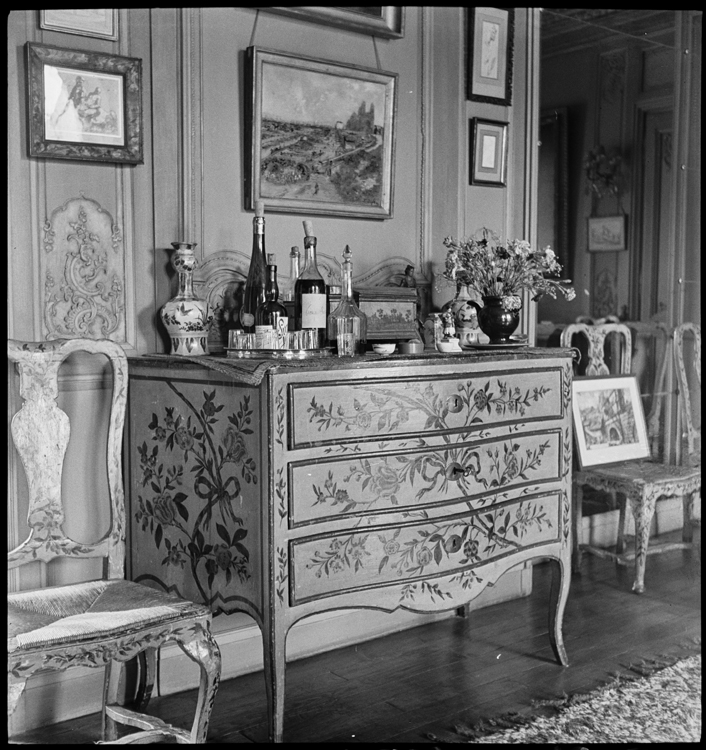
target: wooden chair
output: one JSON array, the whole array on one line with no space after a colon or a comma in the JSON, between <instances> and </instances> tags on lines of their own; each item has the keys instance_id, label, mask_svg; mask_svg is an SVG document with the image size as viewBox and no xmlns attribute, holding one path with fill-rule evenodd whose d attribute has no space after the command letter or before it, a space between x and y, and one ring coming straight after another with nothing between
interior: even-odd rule
<instances>
[{"instance_id":1,"label":"wooden chair","mask_svg":"<svg viewBox=\"0 0 706 750\"><path fill-rule=\"evenodd\" d=\"M700 471L691 467L670 465L649 459L626 461L614 464L575 471L573 479L574 496L573 511L574 544L573 551L573 570L579 572L582 550L626 564L631 560L635 560L635 580L632 589L637 593L644 592L644 577L647 552L654 553L691 546L694 499L701 486ZM629 328L623 324L608 324L601 326L573 324L563 329L561 342L562 346L571 347L574 335L584 335L588 340L588 361L586 376L593 376L630 373L632 340ZM609 493L619 508L619 522L617 543L615 552L582 543L582 515L583 489L584 485ZM654 545L648 548L651 524L654 514L657 498L684 496L684 529L682 542ZM624 541L626 507L628 503L635 521L635 552L626 552ZM605 346L607 337L619 339L618 350L613 349L613 360L617 365L617 372L611 372L605 361ZM648 421L651 432L658 428L653 416L660 408L660 396L653 399L652 415ZM666 369L660 366L654 393L661 393Z\"/></svg>"},{"instance_id":2,"label":"wooden chair","mask_svg":"<svg viewBox=\"0 0 706 750\"><path fill-rule=\"evenodd\" d=\"M8 722L30 677L37 672L62 671L72 667L106 667L101 733L105 742L121 744L150 742L168 736L180 743L204 743L220 676L220 651L210 632L211 612L205 607L124 579L125 543L125 514L121 467L121 446L127 394L127 360L120 346L108 340L71 339L37 343L8 340L8 359L16 364L23 404L12 420L11 432L26 474L29 498L28 524L30 528L28 539L7 554L10 569L32 562L48 563L56 558L104 558L104 579L8 593ZM72 353L81 351L106 356L112 368L112 389L106 455L108 479L105 501L110 504L110 526L104 537L94 543L77 542L67 536L62 527L71 497L62 497L62 469L70 435L69 416L57 406L60 364ZM150 697L157 650L166 642L175 642L200 668L200 685L196 714L189 732L143 713ZM135 710L117 704L120 678L125 662L138 655L144 655L146 691L137 698ZM128 725L140 729L117 740L117 724ZM99 464L91 456L92 468Z\"/></svg>"},{"instance_id":3,"label":"wooden chair","mask_svg":"<svg viewBox=\"0 0 706 750\"><path fill-rule=\"evenodd\" d=\"M686 436L687 458L683 463L701 467L701 429L695 426L693 415L695 411L692 396L692 390L687 372L692 371L700 393L701 385L701 337L700 326L690 323L683 323L674 330L674 358L679 390L679 397L683 430ZM685 362L685 345L690 336L692 341L691 362Z\"/></svg>"}]
</instances>

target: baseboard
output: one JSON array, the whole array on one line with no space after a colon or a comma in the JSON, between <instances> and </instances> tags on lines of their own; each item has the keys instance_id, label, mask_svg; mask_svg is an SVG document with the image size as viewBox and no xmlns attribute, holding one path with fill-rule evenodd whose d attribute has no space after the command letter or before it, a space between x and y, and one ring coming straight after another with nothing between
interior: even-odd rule
<instances>
[{"instance_id":1,"label":"baseboard","mask_svg":"<svg viewBox=\"0 0 706 750\"><path fill-rule=\"evenodd\" d=\"M425 615L399 611L392 613L368 610L343 610L313 616L297 624L291 629L287 643L287 660L292 661L432 622L453 617L454 611ZM9 732L15 734L101 711L104 670L76 668L62 673L38 675L30 680L15 712L9 722ZM229 679L263 669L262 638L259 627L245 614L215 617L213 631L222 653L222 680ZM158 677L155 694L167 695L198 687L199 682L199 668L175 645L167 645L160 650ZM532 589L532 572L530 563L509 571L471 603L471 610L529 595Z\"/></svg>"},{"instance_id":2,"label":"baseboard","mask_svg":"<svg viewBox=\"0 0 706 750\"><path fill-rule=\"evenodd\" d=\"M619 518L619 510L612 510L582 517L582 528L583 542L598 547L610 547L616 544ZM651 535L659 535L682 528L683 522L683 504L681 498L664 498L657 502L652 524ZM626 515L626 534L634 537L635 529L633 515L628 511ZM694 515L696 519L701 520L701 504L699 496L694 505Z\"/></svg>"}]
</instances>

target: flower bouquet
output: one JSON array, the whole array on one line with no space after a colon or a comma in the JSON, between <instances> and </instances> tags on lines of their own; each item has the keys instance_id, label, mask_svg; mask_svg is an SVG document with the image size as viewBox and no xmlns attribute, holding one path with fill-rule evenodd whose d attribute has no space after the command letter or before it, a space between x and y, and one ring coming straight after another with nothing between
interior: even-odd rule
<instances>
[{"instance_id":1,"label":"flower bouquet","mask_svg":"<svg viewBox=\"0 0 706 750\"><path fill-rule=\"evenodd\" d=\"M493 231L483 228L481 239L471 238L460 241L448 236L443 242L448 249L444 276L448 279L465 285L474 290L482 297L502 297L505 301L504 306L509 309L521 307L520 294L524 291L531 293L534 302L546 294L556 298L557 290L569 300L575 299L575 293L568 280L553 278L562 268L550 247L534 252L526 240L509 241L504 245Z\"/></svg>"},{"instance_id":2,"label":"flower bouquet","mask_svg":"<svg viewBox=\"0 0 706 750\"><path fill-rule=\"evenodd\" d=\"M491 343L508 343L510 335L519 324L519 312L522 305L521 292L528 291L534 302L546 294L556 298L558 291L569 300L575 299L575 292L569 281L555 278L562 268L550 247L534 251L526 240L507 241L504 245L497 234L486 228L482 228L482 238L468 238L460 241L448 236L443 243L448 248L444 274L445 278L472 289L483 299L484 308L472 303L477 309L481 329L490 336ZM494 318L504 315L505 320L502 333L491 329L490 309L498 311Z\"/></svg>"}]
</instances>

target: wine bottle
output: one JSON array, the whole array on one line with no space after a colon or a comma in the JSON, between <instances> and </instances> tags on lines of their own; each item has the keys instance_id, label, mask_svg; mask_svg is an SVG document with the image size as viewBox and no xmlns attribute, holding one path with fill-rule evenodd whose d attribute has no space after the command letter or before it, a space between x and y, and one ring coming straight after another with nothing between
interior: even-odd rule
<instances>
[{"instance_id":1,"label":"wine bottle","mask_svg":"<svg viewBox=\"0 0 706 750\"><path fill-rule=\"evenodd\" d=\"M312 225L310 221L303 221L305 234L304 243L304 262L295 285L295 327L299 330L311 329L316 331L317 346L322 349L326 344L328 301L328 296L325 282L317 266L316 253L317 240L312 231Z\"/></svg>"},{"instance_id":2,"label":"wine bottle","mask_svg":"<svg viewBox=\"0 0 706 750\"><path fill-rule=\"evenodd\" d=\"M336 344L338 356L351 356L365 353L367 337L367 317L358 307L353 296L352 281L352 266L350 249L347 245L343 254L342 275L342 289L340 303L328 318L328 338L332 345Z\"/></svg>"},{"instance_id":3,"label":"wine bottle","mask_svg":"<svg viewBox=\"0 0 706 750\"><path fill-rule=\"evenodd\" d=\"M267 273L266 300L257 307L255 318L256 348L280 348L278 341L282 344L283 349L286 345L284 338L288 331L288 317L286 308L279 301L279 295L277 279L277 268L275 255L270 253L267 257Z\"/></svg>"},{"instance_id":4,"label":"wine bottle","mask_svg":"<svg viewBox=\"0 0 706 750\"><path fill-rule=\"evenodd\" d=\"M244 292L243 303L239 313L240 323L245 333L255 333L255 314L259 305L265 301L266 279L265 229L264 208L264 203L259 200L256 204L256 212L253 221L253 231L252 250L250 264Z\"/></svg>"},{"instance_id":5,"label":"wine bottle","mask_svg":"<svg viewBox=\"0 0 706 750\"><path fill-rule=\"evenodd\" d=\"M280 294L280 299L289 302L294 302L294 290L297 278L298 278L300 269L300 251L298 246L293 246L290 251L290 274L289 279L285 287Z\"/></svg>"}]
</instances>

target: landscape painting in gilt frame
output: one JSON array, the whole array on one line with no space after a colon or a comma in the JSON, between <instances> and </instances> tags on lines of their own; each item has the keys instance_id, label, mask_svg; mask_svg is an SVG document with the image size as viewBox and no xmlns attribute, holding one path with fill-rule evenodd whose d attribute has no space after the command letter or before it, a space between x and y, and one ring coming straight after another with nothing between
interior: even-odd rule
<instances>
[{"instance_id":1,"label":"landscape painting in gilt frame","mask_svg":"<svg viewBox=\"0 0 706 750\"><path fill-rule=\"evenodd\" d=\"M246 127L251 153L245 207L251 209L262 200L267 208L287 212L387 219L392 217L397 74L252 47L248 50L250 90Z\"/></svg>"},{"instance_id":2,"label":"landscape painting in gilt frame","mask_svg":"<svg viewBox=\"0 0 706 750\"><path fill-rule=\"evenodd\" d=\"M404 34L405 7L401 6L369 6L347 7L313 6L293 6L271 7L262 6L264 10L271 12L350 31L391 39L403 38Z\"/></svg>"},{"instance_id":3,"label":"landscape painting in gilt frame","mask_svg":"<svg viewBox=\"0 0 706 750\"><path fill-rule=\"evenodd\" d=\"M580 377L574 379L572 397L574 429L578 451L578 456L581 469L629 460L647 458L650 454L645 418L636 377L632 375L620 376Z\"/></svg>"},{"instance_id":4,"label":"landscape painting in gilt frame","mask_svg":"<svg viewBox=\"0 0 706 750\"><path fill-rule=\"evenodd\" d=\"M85 51L51 47L46 45L28 42L26 48L28 103L29 157L39 157L141 164L143 160L141 59Z\"/></svg>"}]
</instances>

